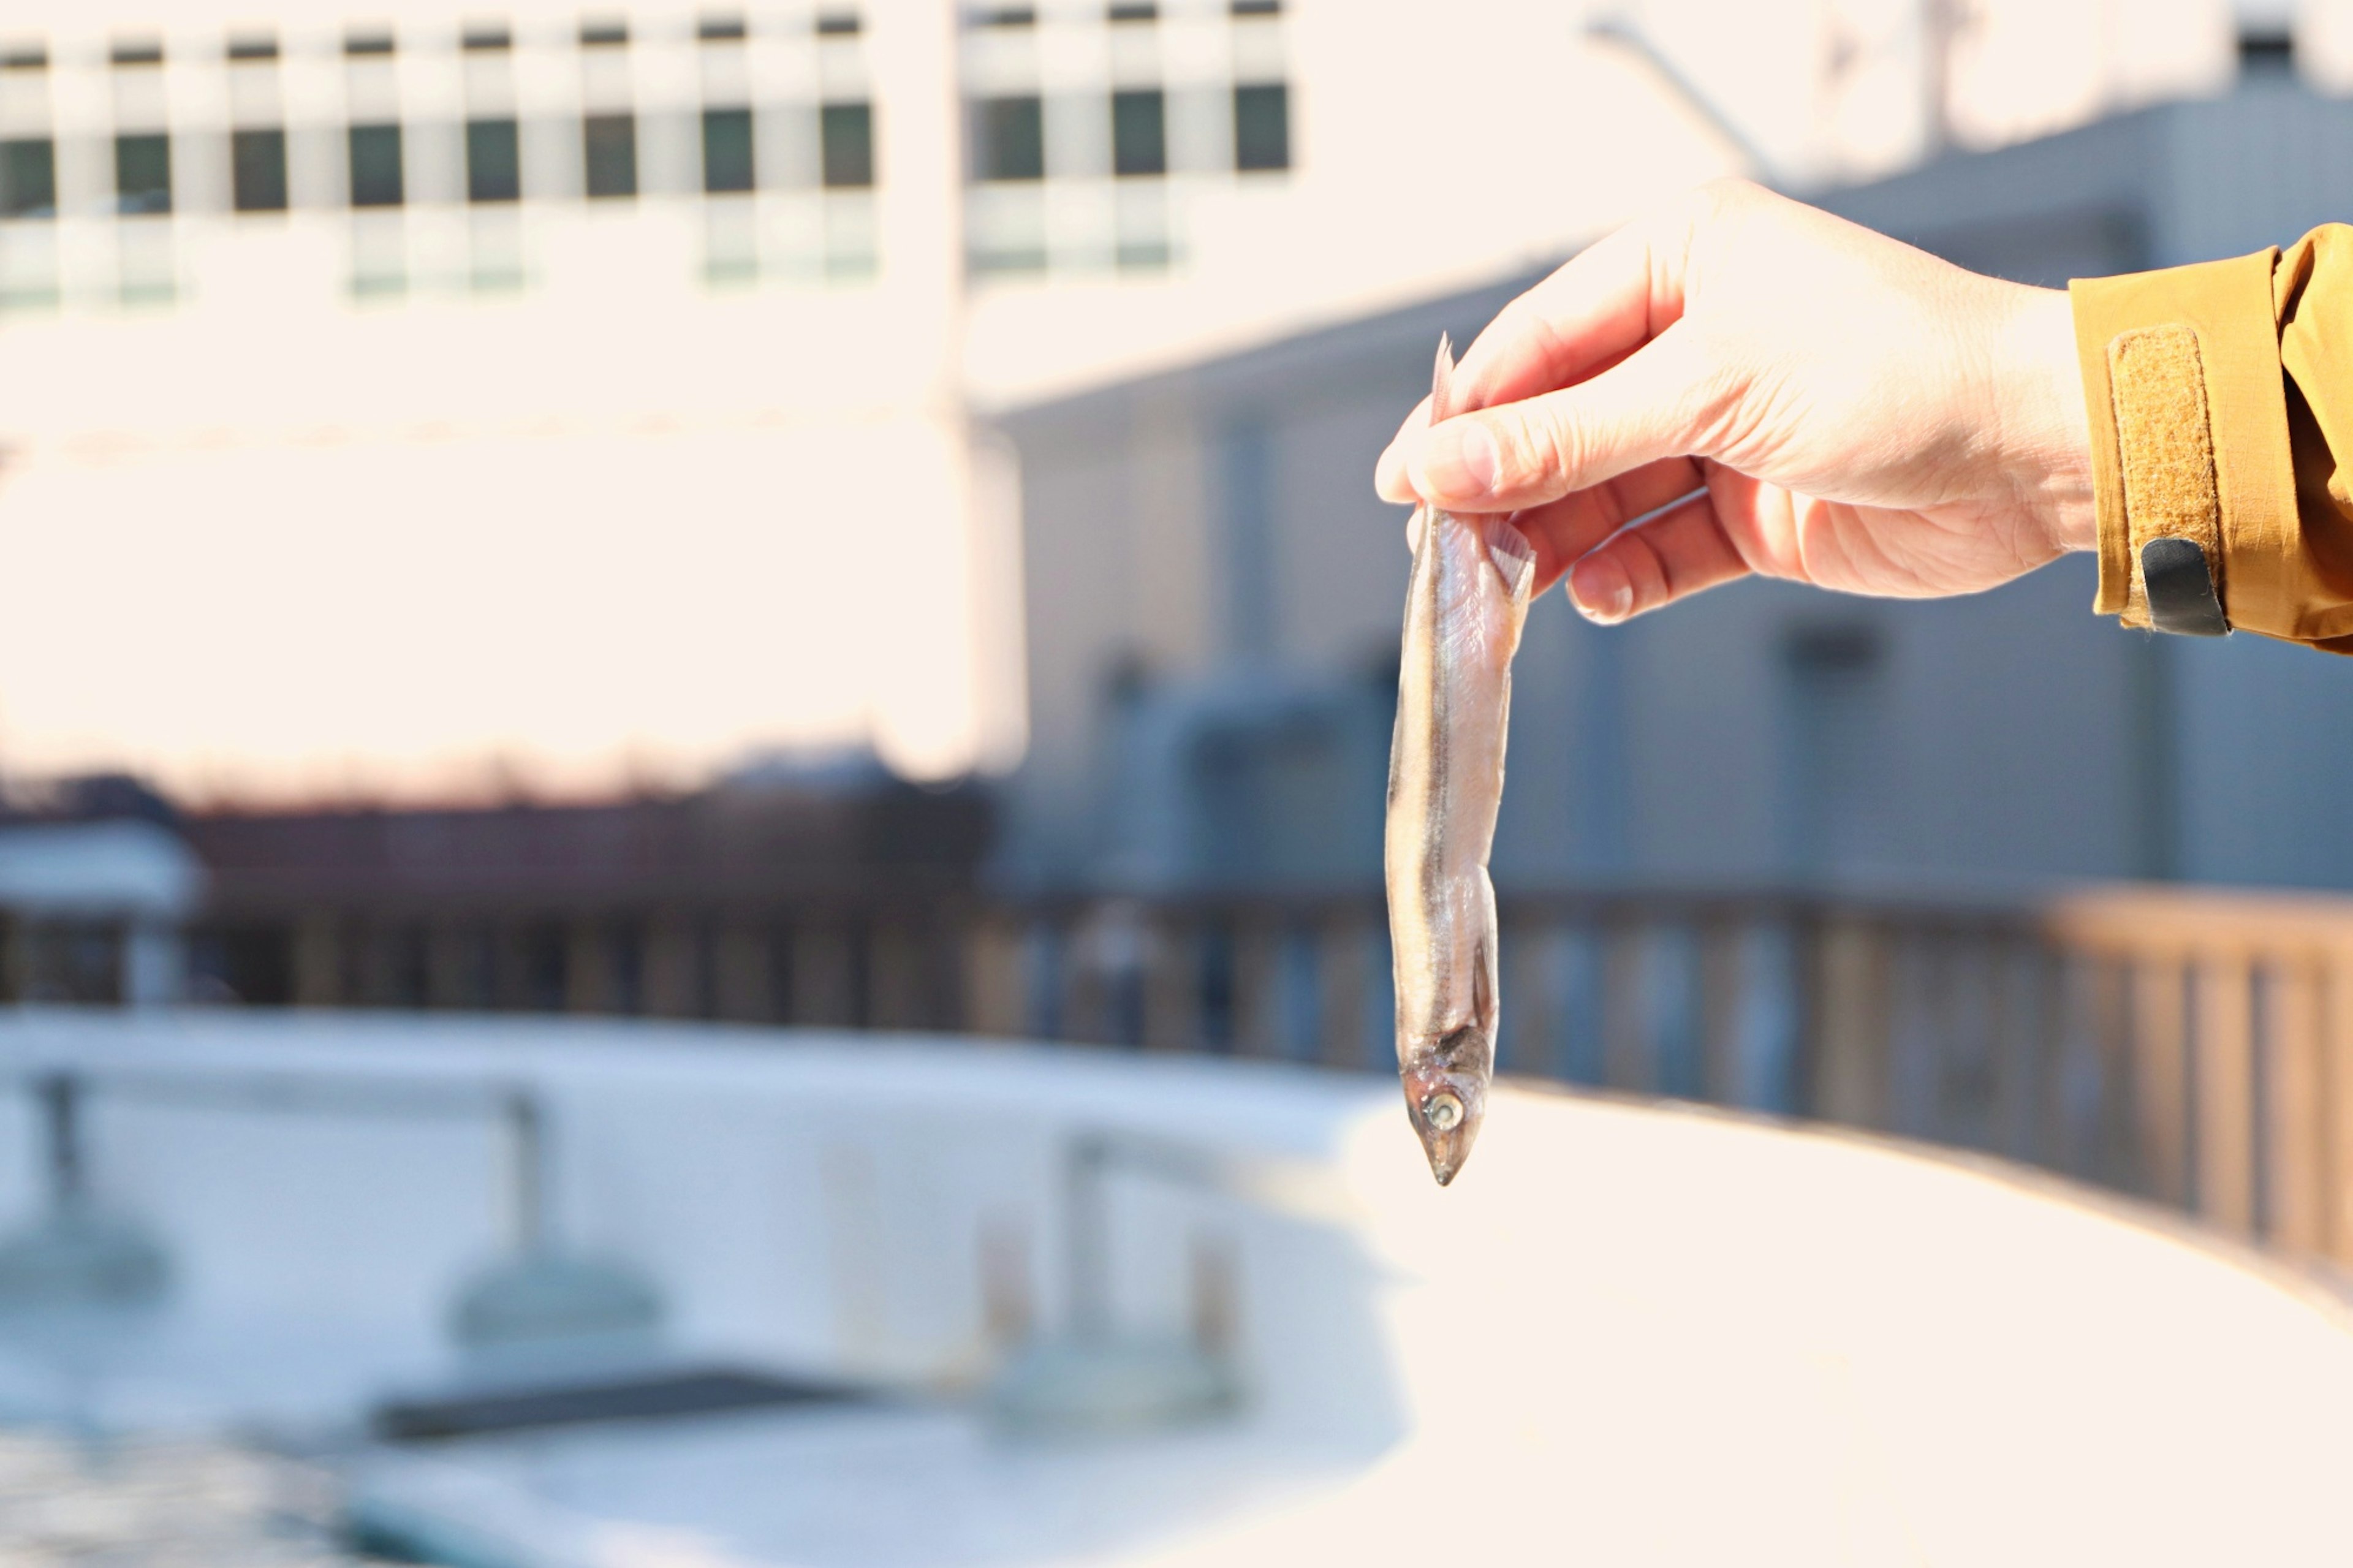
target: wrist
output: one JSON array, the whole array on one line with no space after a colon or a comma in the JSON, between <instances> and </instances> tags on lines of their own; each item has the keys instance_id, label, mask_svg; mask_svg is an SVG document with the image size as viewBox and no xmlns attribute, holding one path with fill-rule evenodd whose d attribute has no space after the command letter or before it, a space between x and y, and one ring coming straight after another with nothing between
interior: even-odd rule
<instances>
[{"instance_id":1,"label":"wrist","mask_svg":"<svg viewBox=\"0 0 2353 1568\"><path fill-rule=\"evenodd\" d=\"M2021 487L2022 500L2039 521L2054 552L2092 551L2097 547L2097 519L2087 410L2069 295L2063 290L2019 288L2001 354L2010 374L2002 416L2009 458Z\"/></svg>"}]
</instances>

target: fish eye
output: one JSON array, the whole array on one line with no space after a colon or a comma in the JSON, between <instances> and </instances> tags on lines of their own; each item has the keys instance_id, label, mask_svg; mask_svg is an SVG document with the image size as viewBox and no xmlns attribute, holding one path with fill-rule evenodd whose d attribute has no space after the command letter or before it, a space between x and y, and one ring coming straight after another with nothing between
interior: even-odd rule
<instances>
[{"instance_id":1,"label":"fish eye","mask_svg":"<svg viewBox=\"0 0 2353 1568\"><path fill-rule=\"evenodd\" d=\"M1451 1091L1440 1090L1425 1099L1420 1107L1423 1116L1432 1128L1440 1132L1451 1131L1463 1119L1464 1108L1461 1100Z\"/></svg>"}]
</instances>

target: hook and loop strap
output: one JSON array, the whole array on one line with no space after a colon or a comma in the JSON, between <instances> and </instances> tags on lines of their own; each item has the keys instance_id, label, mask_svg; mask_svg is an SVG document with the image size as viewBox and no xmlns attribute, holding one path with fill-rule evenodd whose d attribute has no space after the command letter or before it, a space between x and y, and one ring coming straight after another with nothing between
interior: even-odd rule
<instances>
[{"instance_id":1,"label":"hook and loop strap","mask_svg":"<svg viewBox=\"0 0 2353 1568\"><path fill-rule=\"evenodd\" d=\"M2160 632L2205 637L2226 636L2231 628L2223 608L2222 517L2204 364L2198 333L2187 324L2165 323L2119 332L2107 344L2108 376L2133 563L2126 620L2141 619Z\"/></svg>"}]
</instances>

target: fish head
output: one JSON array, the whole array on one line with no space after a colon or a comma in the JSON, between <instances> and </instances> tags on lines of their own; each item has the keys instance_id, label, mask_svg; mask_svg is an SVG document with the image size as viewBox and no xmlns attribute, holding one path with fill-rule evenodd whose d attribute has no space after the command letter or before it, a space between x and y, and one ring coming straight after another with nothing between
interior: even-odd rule
<instances>
[{"instance_id":1,"label":"fish head","mask_svg":"<svg viewBox=\"0 0 2353 1568\"><path fill-rule=\"evenodd\" d=\"M1433 1176L1441 1186L1448 1185L1465 1163L1482 1123L1493 1058L1492 1041L1477 1025L1467 1025L1440 1038L1409 1048L1399 1072L1410 1122L1423 1148Z\"/></svg>"}]
</instances>

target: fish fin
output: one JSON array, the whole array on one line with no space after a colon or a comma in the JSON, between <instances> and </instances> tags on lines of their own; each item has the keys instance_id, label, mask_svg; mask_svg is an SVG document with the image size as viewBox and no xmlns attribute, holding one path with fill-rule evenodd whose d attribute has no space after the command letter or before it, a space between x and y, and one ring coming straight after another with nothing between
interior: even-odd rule
<instances>
[{"instance_id":1,"label":"fish fin","mask_svg":"<svg viewBox=\"0 0 2353 1568\"><path fill-rule=\"evenodd\" d=\"M1478 1032L1492 1049L1496 1031L1497 1015L1493 955L1483 937L1475 944L1472 968L1472 1014Z\"/></svg>"},{"instance_id":2,"label":"fish fin","mask_svg":"<svg viewBox=\"0 0 2353 1568\"><path fill-rule=\"evenodd\" d=\"M1514 598L1525 597L1532 585L1535 559L1533 544L1506 517L1491 513L1484 521L1483 539L1490 560Z\"/></svg>"},{"instance_id":3,"label":"fish fin","mask_svg":"<svg viewBox=\"0 0 2353 1568\"><path fill-rule=\"evenodd\" d=\"M1434 424L1453 416L1454 412L1451 381L1455 362L1449 335L1442 332L1437 351L1432 384L1430 422Z\"/></svg>"}]
</instances>

